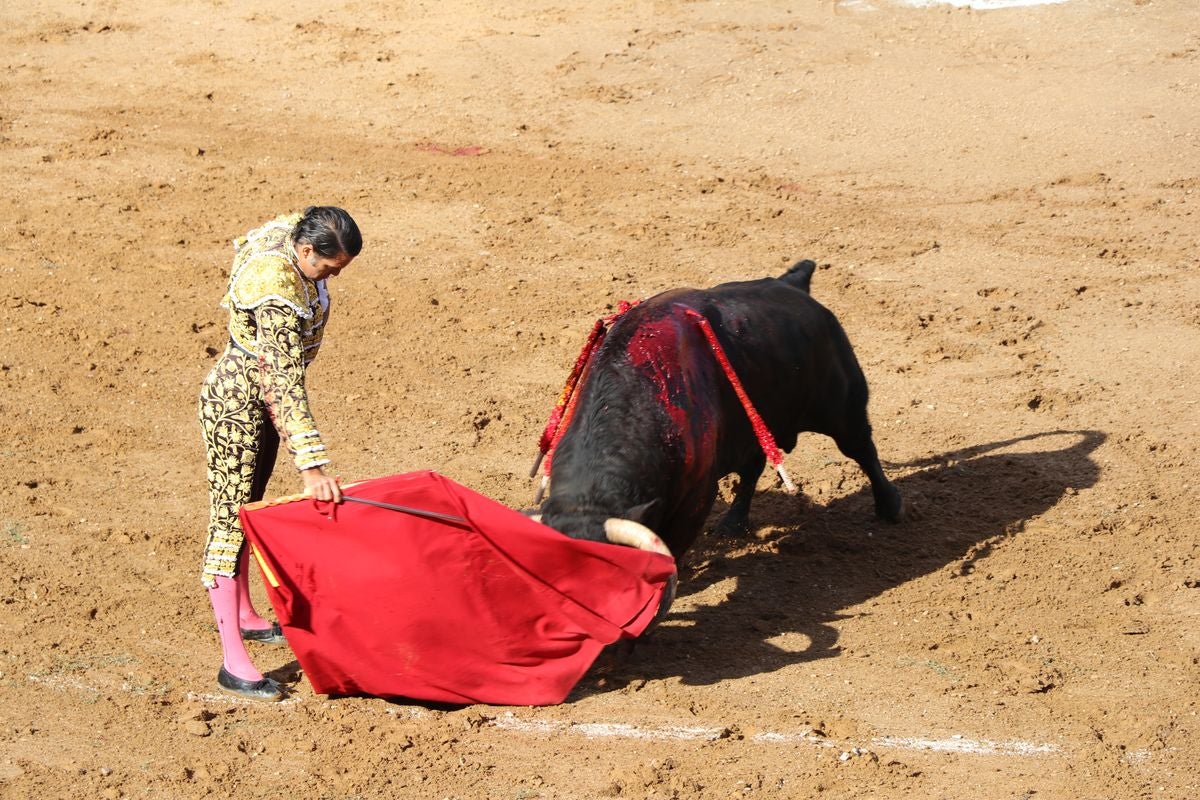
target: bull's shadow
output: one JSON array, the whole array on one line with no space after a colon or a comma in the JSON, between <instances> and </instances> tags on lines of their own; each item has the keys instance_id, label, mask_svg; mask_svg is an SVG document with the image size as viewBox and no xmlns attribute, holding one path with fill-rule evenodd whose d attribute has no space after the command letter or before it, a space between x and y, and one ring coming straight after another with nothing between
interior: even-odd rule
<instances>
[{"instance_id":1,"label":"bull's shadow","mask_svg":"<svg viewBox=\"0 0 1200 800\"><path fill-rule=\"evenodd\" d=\"M619 686L631 680L679 677L685 684L706 685L726 679L770 672L791 665L840 655L837 629L829 624L843 617L844 610L915 578L951 565L965 574L1003 538L1021 535L1025 522L1051 508L1068 491L1094 486L1100 471L1090 455L1107 437L1099 431L1053 431L957 450L917 462L885 465L907 502L917 504L918 518L895 526L875 520L869 487L821 507L779 492L760 492L751 510L752 536L745 540L722 539L709 532L698 540L681 565L679 593L673 610L661 625L630 648L610 647L575 691L574 697ZM732 589L726 600L711 606L690 601L711 587L726 580ZM770 641L786 634L800 634L809 641L803 649L783 649ZM710 518L709 530L725 509L718 506Z\"/></svg>"}]
</instances>

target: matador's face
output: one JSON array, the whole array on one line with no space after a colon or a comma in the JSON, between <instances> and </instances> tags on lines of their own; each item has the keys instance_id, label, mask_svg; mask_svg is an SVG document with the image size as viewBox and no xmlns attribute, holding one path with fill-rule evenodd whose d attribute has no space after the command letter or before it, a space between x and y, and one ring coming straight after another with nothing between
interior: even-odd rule
<instances>
[{"instance_id":1,"label":"matador's face","mask_svg":"<svg viewBox=\"0 0 1200 800\"><path fill-rule=\"evenodd\" d=\"M325 257L316 252L311 243L301 242L295 245L299 268L311 280L317 281L336 276L352 261L354 257L344 252L334 257Z\"/></svg>"}]
</instances>

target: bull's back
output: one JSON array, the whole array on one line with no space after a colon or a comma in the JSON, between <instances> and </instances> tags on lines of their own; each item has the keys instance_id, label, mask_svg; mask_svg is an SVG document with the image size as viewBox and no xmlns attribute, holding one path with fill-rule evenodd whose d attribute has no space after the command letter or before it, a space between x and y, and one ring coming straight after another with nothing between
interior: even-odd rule
<instances>
[{"instance_id":1,"label":"bull's back","mask_svg":"<svg viewBox=\"0 0 1200 800\"><path fill-rule=\"evenodd\" d=\"M704 290L677 290L659 295L646 302L690 307L705 316L753 405L770 427L780 446L790 450L799 431L830 432L845 405L866 403L866 383L846 336L836 317L807 292L785 280L769 279L728 283Z\"/></svg>"}]
</instances>

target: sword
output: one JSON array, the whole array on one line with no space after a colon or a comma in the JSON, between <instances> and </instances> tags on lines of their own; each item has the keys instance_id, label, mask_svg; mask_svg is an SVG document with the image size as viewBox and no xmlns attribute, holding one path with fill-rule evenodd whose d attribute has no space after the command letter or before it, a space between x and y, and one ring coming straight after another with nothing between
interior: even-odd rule
<instances>
[{"instance_id":1,"label":"sword","mask_svg":"<svg viewBox=\"0 0 1200 800\"><path fill-rule=\"evenodd\" d=\"M463 517L426 510L392 504L374 500L342 494L342 501L353 502L422 517L469 527L469 522Z\"/></svg>"}]
</instances>

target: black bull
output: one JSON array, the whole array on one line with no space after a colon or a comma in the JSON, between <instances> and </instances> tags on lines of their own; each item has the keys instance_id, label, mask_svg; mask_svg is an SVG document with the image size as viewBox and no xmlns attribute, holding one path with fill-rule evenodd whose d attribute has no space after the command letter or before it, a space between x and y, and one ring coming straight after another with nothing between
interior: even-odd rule
<instances>
[{"instance_id":1,"label":"black bull","mask_svg":"<svg viewBox=\"0 0 1200 800\"><path fill-rule=\"evenodd\" d=\"M617 319L591 363L573 416L552 455L549 495L541 510L543 523L575 538L637 543L613 534L613 520L632 520L633 527L678 558L692 545L715 501L719 479L733 472L740 476L732 504L718 527L721 533L743 533L749 530L749 507L766 458L745 410L693 312L707 319L746 393L782 451L791 451L801 431L830 435L842 453L858 463L870 481L877 515L894 523L901 520L905 509L900 493L884 475L872 437L867 411L868 386L845 333L834 315L809 295L809 284L816 264L801 260L781 277L723 284L707 290L676 289L651 297Z\"/></svg>"}]
</instances>

